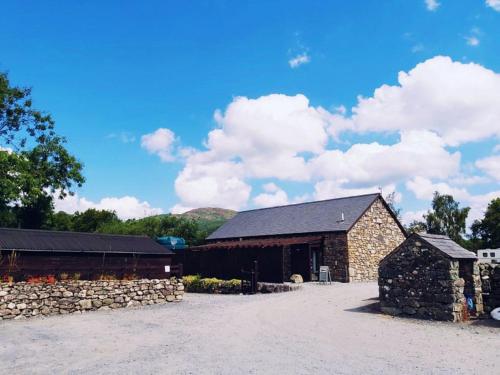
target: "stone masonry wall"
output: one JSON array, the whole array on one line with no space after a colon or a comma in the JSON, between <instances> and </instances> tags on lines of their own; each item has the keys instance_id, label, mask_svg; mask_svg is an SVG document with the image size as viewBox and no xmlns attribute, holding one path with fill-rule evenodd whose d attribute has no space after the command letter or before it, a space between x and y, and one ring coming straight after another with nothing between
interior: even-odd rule
<instances>
[{"instance_id":1,"label":"stone masonry wall","mask_svg":"<svg viewBox=\"0 0 500 375\"><path fill-rule=\"evenodd\" d=\"M460 277L460 262L449 258L439 251L432 248L424 247L421 242L410 237L397 251L381 262L379 270L379 291L380 305L382 312L392 315L404 314L426 319L453 321L461 321L466 319L466 302L464 294L466 283L464 279ZM479 268L471 261L465 261L473 274L473 287L478 289L480 294L480 285L475 285L479 275ZM482 301L480 295L476 299L478 312L482 312Z\"/></svg>"},{"instance_id":2,"label":"stone masonry wall","mask_svg":"<svg viewBox=\"0 0 500 375\"><path fill-rule=\"evenodd\" d=\"M345 282L349 281L348 278L348 266L347 243L347 235L344 233L334 233L332 234L325 235L323 246L323 265L329 266L330 268L332 280L336 281Z\"/></svg>"},{"instance_id":3,"label":"stone masonry wall","mask_svg":"<svg viewBox=\"0 0 500 375\"><path fill-rule=\"evenodd\" d=\"M182 300L184 291L183 283L174 278L158 280L110 281L63 281L52 284L32 284L24 282L14 283L0 283L0 320L29 318L41 315L50 315L76 313L92 310L107 310L132 306L149 305Z\"/></svg>"},{"instance_id":4,"label":"stone masonry wall","mask_svg":"<svg viewBox=\"0 0 500 375\"><path fill-rule=\"evenodd\" d=\"M377 279L379 262L405 240L405 235L380 199L378 199L372 205L353 227L348 233L348 265L349 281L364 281Z\"/></svg>"},{"instance_id":5,"label":"stone masonry wall","mask_svg":"<svg viewBox=\"0 0 500 375\"><path fill-rule=\"evenodd\" d=\"M495 308L500 307L500 264L483 263L479 263L480 274L481 276L483 296L485 311L489 313Z\"/></svg>"}]
</instances>

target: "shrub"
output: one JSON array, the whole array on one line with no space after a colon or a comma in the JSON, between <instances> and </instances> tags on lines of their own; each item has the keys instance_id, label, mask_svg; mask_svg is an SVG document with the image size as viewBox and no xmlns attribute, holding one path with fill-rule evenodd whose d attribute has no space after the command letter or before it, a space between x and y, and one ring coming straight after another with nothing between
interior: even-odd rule
<instances>
[{"instance_id":1,"label":"shrub","mask_svg":"<svg viewBox=\"0 0 500 375\"><path fill-rule=\"evenodd\" d=\"M189 275L183 277L183 283L185 287L187 292L198 293L225 294L239 294L241 291L241 281L237 279L226 280L222 280L215 278L203 278L199 275Z\"/></svg>"}]
</instances>

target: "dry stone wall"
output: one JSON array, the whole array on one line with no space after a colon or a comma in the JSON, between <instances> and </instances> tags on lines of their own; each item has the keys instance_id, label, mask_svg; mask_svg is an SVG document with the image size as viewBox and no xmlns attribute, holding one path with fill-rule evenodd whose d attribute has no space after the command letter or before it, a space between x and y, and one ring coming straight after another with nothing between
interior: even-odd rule
<instances>
[{"instance_id":1,"label":"dry stone wall","mask_svg":"<svg viewBox=\"0 0 500 375\"><path fill-rule=\"evenodd\" d=\"M24 282L14 283L0 283L0 320L19 319L60 314L80 313L84 311L97 310L107 310L134 306L149 305L183 300L184 288L183 283L175 278L165 279L122 281L63 281L52 284L32 284Z\"/></svg>"},{"instance_id":2,"label":"dry stone wall","mask_svg":"<svg viewBox=\"0 0 500 375\"><path fill-rule=\"evenodd\" d=\"M482 284L483 297L485 310L488 314L492 310L500 306L500 264L480 263L479 266Z\"/></svg>"},{"instance_id":3,"label":"dry stone wall","mask_svg":"<svg viewBox=\"0 0 500 375\"><path fill-rule=\"evenodd\" d=\"M467 311L465 295L466 281L461 277L460 263L470 269L469 282L473 284L470 288L478 291L475 301L478 313L482 312L481 286L479 279L479 268L471 261L461 261L450 259L439 251L432 248L423 246L421 242L410 238L397 250L387 258L382 261L379 270L379 291L380 305L382 312L392 315L404 314L425 319L453 321L461 321L467 319Z\"/></svg>"},{"instance_id":4,"label":"dry stone wall","mask_svg":"<svg viewBox=\"0 0 500 375\"><path fill-rule=\"evenodd\" d=\"M348 233L348 267L349 281L359 281L376 280L378 276L378 270L379 262L405 240L405 236L401 229L382 201L378 198Z\"/></svg>"}]
</instances>

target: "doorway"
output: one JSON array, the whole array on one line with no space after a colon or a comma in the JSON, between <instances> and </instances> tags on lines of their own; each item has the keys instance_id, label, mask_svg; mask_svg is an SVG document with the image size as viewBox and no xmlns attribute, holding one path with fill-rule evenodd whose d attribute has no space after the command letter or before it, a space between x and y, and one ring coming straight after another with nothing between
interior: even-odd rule
<instances>
[{"instance_id":1,"label":"doorway","mask_svg":"<svg viewBox=\"0 0 500 375\"><path fill-rule=\"evenodd\" d=\"M292 245L291 248L291 274L300 274L304 281L311 281L311 256L310 249L308 244Z\"/></svg>"}]
</instances>

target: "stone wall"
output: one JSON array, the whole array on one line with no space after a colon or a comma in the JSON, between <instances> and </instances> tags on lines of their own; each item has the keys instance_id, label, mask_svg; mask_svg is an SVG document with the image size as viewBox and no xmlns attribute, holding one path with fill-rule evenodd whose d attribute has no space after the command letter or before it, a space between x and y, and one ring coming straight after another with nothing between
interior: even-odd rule
<instances>
[{"instance_id":1,"label":"stone wall","mask_svg":"<svg viewBox=\"0 0 500 375\"><path fill-rule=\"evenodd\" d=\"M380 260L392 251L405 240L405 235L382 201L378 198L347 234L348 242L348 265L349 281L359 281L376 280L378 275L378 267Z\"/></svg>"},{"instance_id":2,"label":"stone wall","mask_svg":"<svg viewBox=\"0 0 500 375\"><path fill-rule=\"evenodd\" d=\"M148 305L182 300L184 291L183 283L174 278L158 280L110 281L63 281L52 284L32 284L24 282L14 283L0 283L0 320L28 318L41 315L45 316L50 315L76 313L92 310L106 310L133 306Z\"/></svg>"},{"instance_id":3,"label":"stone wall","mask_svg":"<svg viewBox=\"0 0 500 375\"><path fill-rule=\"evenodd\" d=\"M333 281L348 282L348 264L347 241L347 237L346 233L333 233L325 235L323 246L323 261L321 265L329 266L331 275Z\"/></svg>"},{"instance_id":4,"label":"stone wall","mask_svg":"<svg viewBox=\"0 0 500 375\"><path fill-rule=\"evenodd\" d=\"M500 264L483 263L479 263L480 275L481 275L483 296L485 311L489 313L489 312L495 308L500 307Z\"/></svg>"},{"instance_id":5,"label":"stone wall","mask_svg":"<svg viewBox=\"0 0 500 375\"><path fill-rule=\"evenodd\" d=\"M380 305L382 312L392 315L405 314L420 318L437 320L458 321L466 320L468 315L464 293L464 289L477 290L475 301L478 313L482 312L481 288L479 278L479 269L476 263L471 260L461 261L451 259L438 250L423 246L421 242L410 237L401 247L381 262L379 270L379 289ZM469 270L462 279L463 268Z\"/></svg>"}]
</instances>

